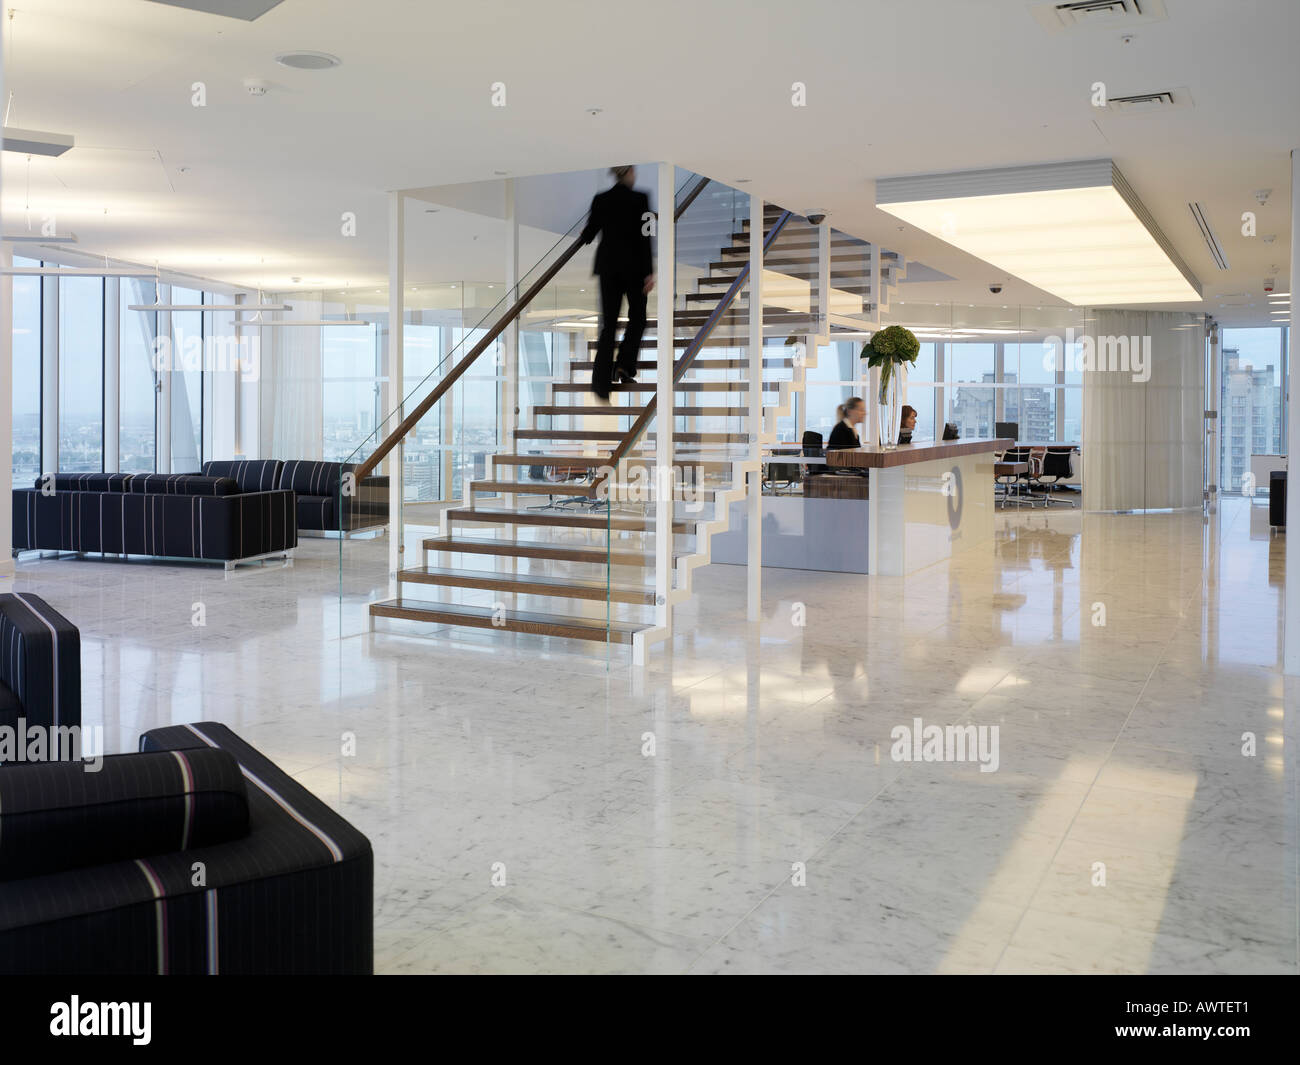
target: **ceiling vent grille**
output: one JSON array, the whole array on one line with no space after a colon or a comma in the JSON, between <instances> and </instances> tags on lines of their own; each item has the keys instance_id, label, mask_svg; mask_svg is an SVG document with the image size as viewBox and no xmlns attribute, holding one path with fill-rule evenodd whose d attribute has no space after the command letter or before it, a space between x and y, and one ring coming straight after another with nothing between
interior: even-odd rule
<instances>
[{"instance_id":1,"label":"ceiling vent grille","mask_svg":"<svg viewBox=\"0 0 1300 1065\"><path fill-rule=\"evenodd\" d=\"M1037 5L1033 10L1034 17L1049 31L1086 27L1122 28L1166 18L1165 0L1075 0L1071 2L1056 1Z\"/></svg>"},{"instance_id":2,"label":"ceiling vent grille","mask_svg":"<svg viewBox=\"0 0 1300 1065\"><path fill-rule=\"evenodd\" d=\"M1161 112L1191 106L1192 102L1189 91L1184 87L1165 90L1110 97L1106 105L1107 110L1115 114L1146 114L1154 112Z\"/></svg>"},{"instance_id":3,"label":"ceiling vent grille","mask_svg":"<svg viewBox=\"0 0 1300 1065\"><path fill-rule=\"evenodd\" d=\"M1203 206L1198 202L1190 202L1188 206L1215 265L1221 271L1229 269L1229 264L1224 251L1210 225Z\"/></svg>"}]
</instances>

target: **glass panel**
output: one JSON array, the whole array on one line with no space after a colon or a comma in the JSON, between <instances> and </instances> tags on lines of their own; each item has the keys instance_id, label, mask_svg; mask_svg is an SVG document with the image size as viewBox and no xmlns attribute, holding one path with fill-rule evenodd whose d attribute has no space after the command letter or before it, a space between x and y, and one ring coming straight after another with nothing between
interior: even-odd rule
<instances>
[{"instance_id":1,"label":"glass panel","mask_svg":"<svg viewBox=\"0 0 1300 1065\"><path fill-rule=\"evenodd\" d=\"M1224 494L1240 492L1250 471L1250 455L1282 453L1281 329L1277 327L1225 328L1221 330L1220 463L1220 489Z\"/></svg>"},{"instance_id":2,"label":"glass panel","mask_svg":"<svg viewBox=\"0 0 1300 1065\"><path fill-rule=\"evenodd\" d=\"M155 346L157 313L152 311L129 311L128 306L156 303L156 285L150 280L123 278L120 285L120 374L119 471L133 473L153 473L156 469L157 376L155 370Z\"/></svg>"},{"instance_id":3,"label":"glass panel","mask_svg":"<svg viewBox=\"0 0 1300 1065\"><path fill-rule=\"evenodd\" d=\"M202 311L171 312L172 347L171 376L171 473L199 472L201 466L203 379L203 347L204 325ZM202 300L202 291L172 286L170 302L180 305L199 305Z\"/></svg>"},{"instance_id":4,"label":"glass panel","mask_svg":"<svg viewBox=\"0 0 1300 1065\"><path fill-rule=\"evenodd\" d=\"M322 458L327 461L342 461L350 455L359 439L372 432L376 423L379 404L378 357L379 326L373 323L367 327L322 327L320 331L322 357Z\"/></svg>"},{"instance_id":5,"label":"glass panel","mask_svg":"<svg viewBox=\"0 0 1300 1065\"><path fill-rule=\"evenodd\" d=\"M65 277L59 277L59 471L64 472L100 472L103 467L103 319L104 281L99 277Z\"/></svg>"},{"instance_id":6,"label":"glass panel","mask_svg":"<svg viewBox=\"0 0 1300 1065\"><path fill-rule=\"evenodd\" d=\"M12 470L14 487L31 487L41 471L41 388L42 320L41 278L33 276L21 277L12 278L13 290L12 436L13 440ZM40 266L39 262L14 256L14 266Z\"/></svg>"}]
</instances>

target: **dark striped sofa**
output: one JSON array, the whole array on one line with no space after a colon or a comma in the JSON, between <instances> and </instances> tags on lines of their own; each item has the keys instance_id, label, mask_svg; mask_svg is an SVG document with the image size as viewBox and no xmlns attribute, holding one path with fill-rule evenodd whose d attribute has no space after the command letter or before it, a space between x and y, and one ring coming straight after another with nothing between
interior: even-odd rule
<instances>
[{"instance_id":1,"label":"dark striped sofa","mask_svg":"<svg viewBox=\"0 0 1300 1065\"><path fill-rule=\"evenodd\" d=\"M29 592L0 594L0 727L11 729L39 726L46 729L79 729L81 722L80 638L78 629L40 597ZM5 752L0 749L0 762L5 761Z\"/></svg>"},{"instance_id":2,"label":"dark striped sofa","mask_svg":"<svg viewBox=\"0 0 1300 1065\"><path fill-rule=\"evenodd\" d=\"M373 970L373 854L367 838L246 742L218 723L155 728L141 736L139 753L104 757L99 772L88 773L79 762L0 767L0 974L43 975L214 974L370 974Z\"/></svg>"},{"instance_id":3,"label":"dark striped sofa","mask_svg":"<svg viewBox=\"0 0 1300 1065\"><path fill-rule=\"evenodd\" d=\"M208 476L234 478L243 491L264 491L267 486L294 491L296 498L295 509L299 532L344 533L383 526L388 522L388 477L371 476L359 485L342 483L344 475L355 470L354 464L306 460L237 460L206 462L201 471Z\"/></svg>"},{"instance_id":4,"label":"dark striped sofa","mask_svg":"<svg viewBox=\"0 0 1300 1065\"><path fill-rule=\"evenodd\" d=\"M290 552L297 546L297 526L293 493L285 489L246 490L233 478L188 474L96 474L50 474L38 478L33 489L13 490L13 549L144 555L222 562L229 568L241 561Z\"/></svg>"}]
</instances>

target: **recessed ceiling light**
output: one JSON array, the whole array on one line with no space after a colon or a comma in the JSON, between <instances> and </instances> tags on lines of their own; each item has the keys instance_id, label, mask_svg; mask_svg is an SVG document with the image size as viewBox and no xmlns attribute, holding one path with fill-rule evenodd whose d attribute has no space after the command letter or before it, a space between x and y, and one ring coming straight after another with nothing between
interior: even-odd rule
<instances>
[{"instance_id":1,"label":"recessed ceiling light","mask_svg":"<svg viewBox=\"0 0 1300 1065\"><path fill-rule=\"evenodd\" d=\"M341 62L340 58L331 54L322 52L302 50L282 53L275 55L275 61L284 66L296 69L307 70L320 70L339 66Z\"/></svg>"}]
</instances>

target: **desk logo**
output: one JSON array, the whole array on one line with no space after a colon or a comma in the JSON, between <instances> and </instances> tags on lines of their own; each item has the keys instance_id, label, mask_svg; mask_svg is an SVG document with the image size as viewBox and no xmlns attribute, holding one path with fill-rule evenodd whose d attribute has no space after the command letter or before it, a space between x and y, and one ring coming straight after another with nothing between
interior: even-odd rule
<instances>
[{"instance_id":1,"label":"desk logo","mask_svg":"<svg viewBox=\"0 0 1300 1065\"><path fill-rule=\"evenodd\" d=\"M950 527L954 532L960 527L964 498L963 487L960 468L955 466L943 476L943 493L947 499L947 510Z\"/></svg>"}]
</instances>

